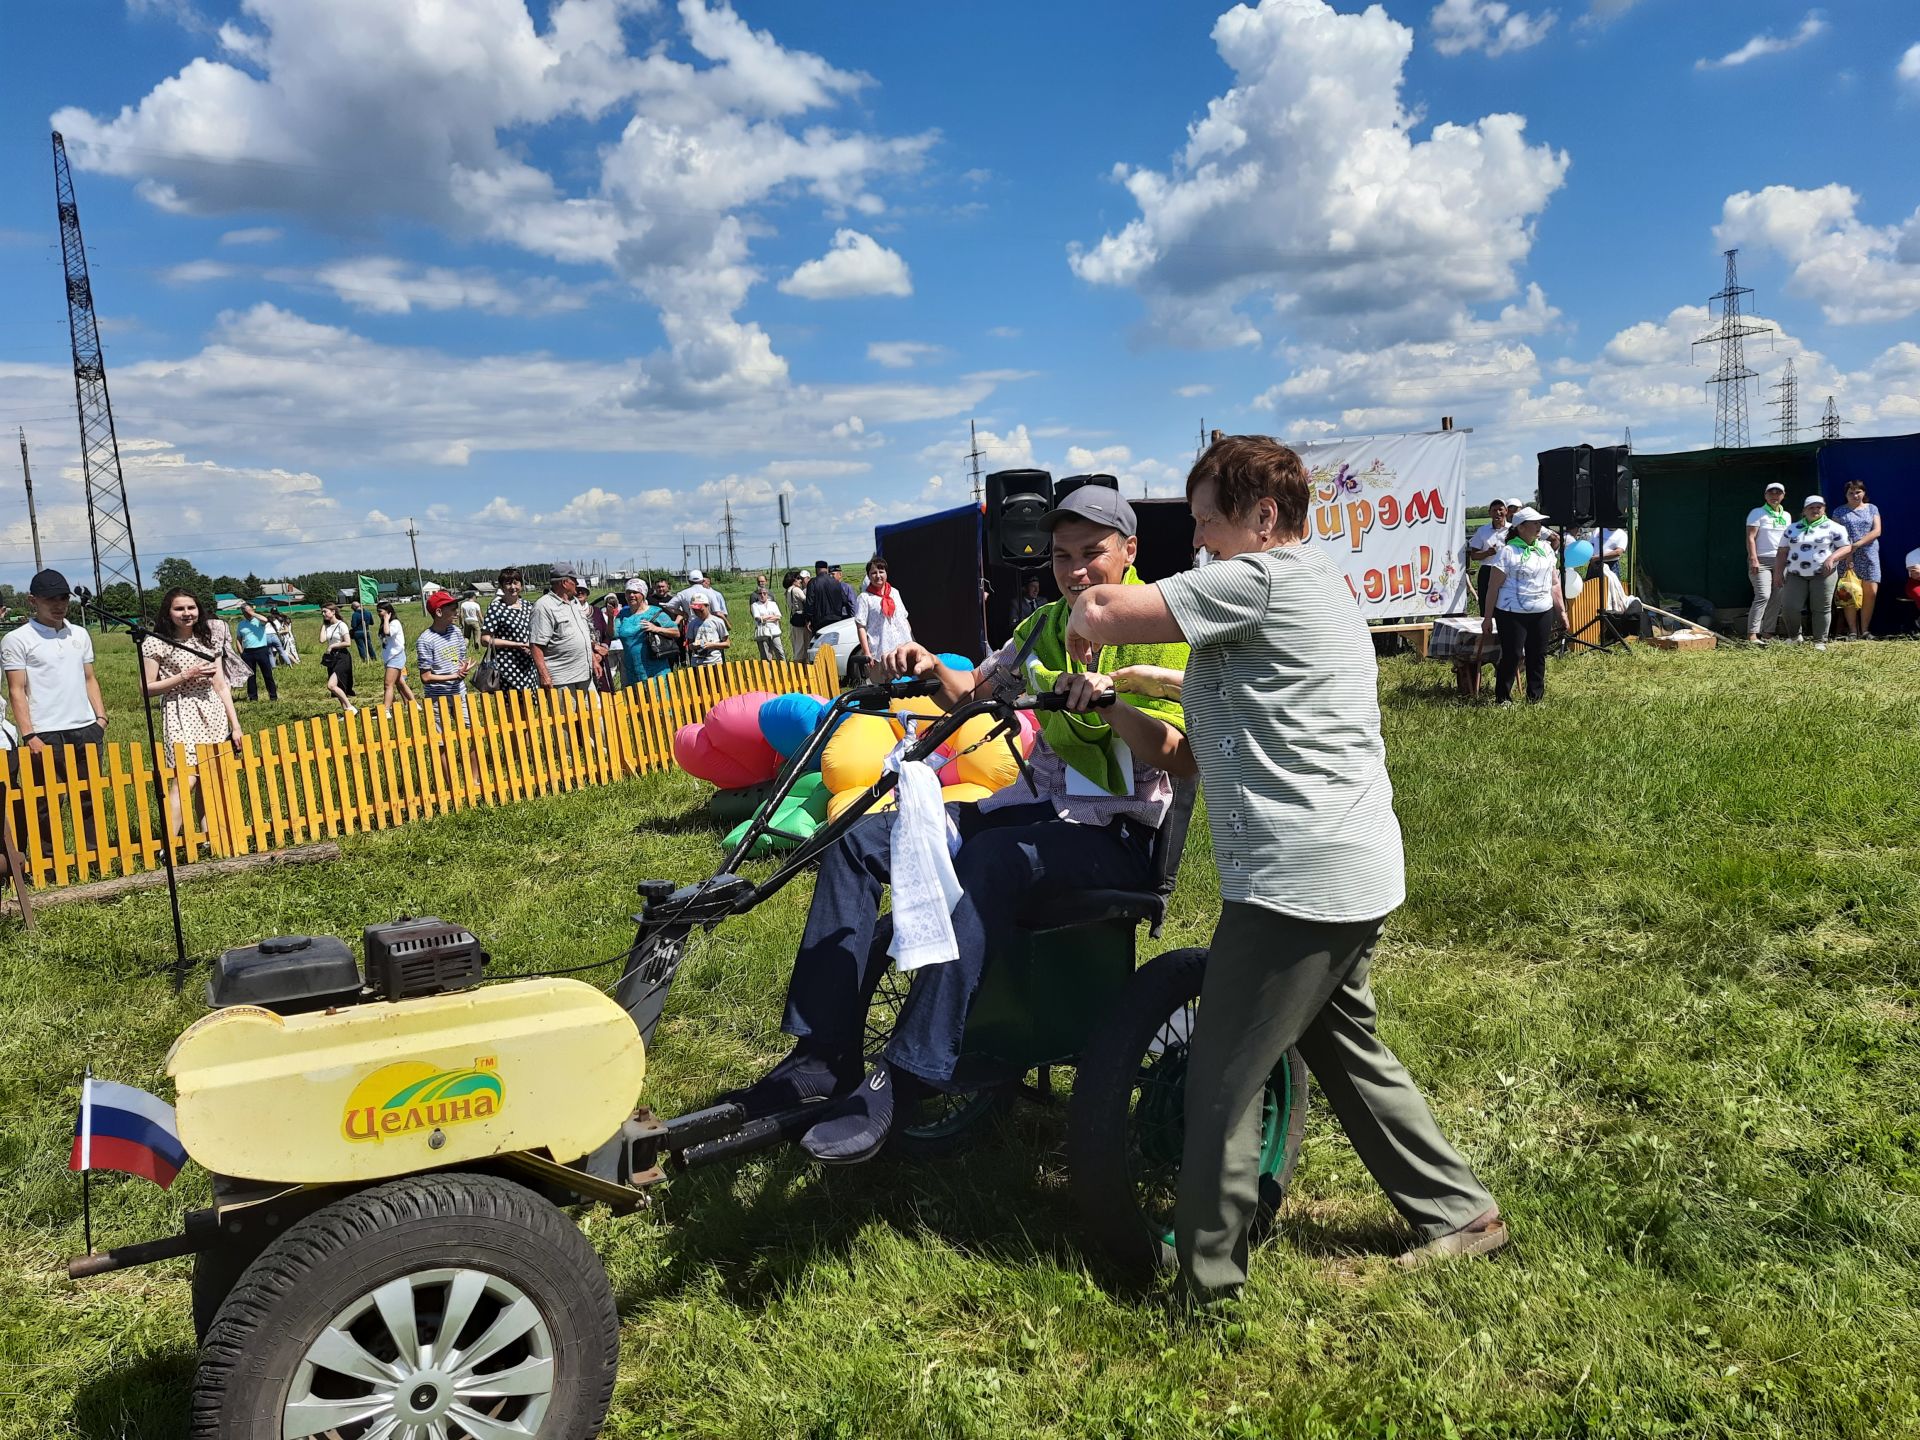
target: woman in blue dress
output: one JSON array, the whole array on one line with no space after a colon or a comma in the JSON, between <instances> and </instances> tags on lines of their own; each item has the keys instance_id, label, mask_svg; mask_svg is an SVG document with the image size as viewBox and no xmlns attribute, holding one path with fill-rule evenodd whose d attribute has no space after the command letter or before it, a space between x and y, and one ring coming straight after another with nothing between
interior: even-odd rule
<instances>
[{"instance_id":1,"label":"woman in blue dress","mask_svg":"<svg viewBox=\"0 0 1920 1440\"><path fill-rule=\"evenodd\" d=\"M680 632L673 616L659 605L647 601L643 581L634 578L626 587L626 603L615 620L614 633L620 640L624 682L629 685L652 679L672 668L679 651Z\"/></svg>"},{"instance_id":2,"label":"woman in blue dress","mask_svg":"<svg viewBox=\"0 0 1920 1440\"><path fill-rule=\"evenodd\" d=\"M1852 547L1846 566L1861 582L1862 601L1859 607L1843 611L1846 621L1846 639L1864 639L1869 635L1881 576L1878 545L1882 529L1881 516L1877 506L1868 501L1865 483L1855 478L1845 486L1845 503L1833 511L1831 517L1846 530Z\"/></svg>"}]
</instances>

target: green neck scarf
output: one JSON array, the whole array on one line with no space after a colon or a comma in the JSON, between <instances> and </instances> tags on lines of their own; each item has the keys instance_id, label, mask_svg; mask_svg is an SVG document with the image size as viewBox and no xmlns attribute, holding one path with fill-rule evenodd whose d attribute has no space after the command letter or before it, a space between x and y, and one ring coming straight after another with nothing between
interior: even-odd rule
<instances>
[{"instance_id":1,"label":"green neck scarf","mask_svg":"<svg viewBox=\"0 0 1920 1440\"><path fill-rule=\"evenodd\" d=\"M1040 729L1047 744L1068 766L1113 796L1132 794L1133 777L1116 752L1112 728L1098 712L1079 714L1050 710L1039 714ZM1061 673L1082 673L1089 668L1070 660L1065 643L1072 602L1064 598L1041 608L1015 627L1015 649L1026 649L1031 638L1023 679L1032 693L1050 692ZM1110 673L1129 665L1154 665L1182 671L1187 668L1188 648L1184 643L1105 646L1096 658L1101 673ZM1178 700L1124 693L1118 701L1152 714L1185 734L1184 710ZM1131 566L1121 584L1144 584Z\"/></svg>"},{"instance_id":2,"label":"green neck scarf","mask_svg":"<svg viewBox=\"0 0 1920 1440\"><path fill-rule=\"evenodd\" d=\"M1524 555L1545 557L1548 549L1536 540L1530 541L1514 533L1509 539L1509 544L1518 550Z\"/></svg>"},{"instance_id":3,"label":"green neck scarf","mask_svg":"<svg viewBox=\"0 0 1920 1440\"><path fill-rule=\"evenodd\" d=\"M1789 523L1789 516L1783 508L1768 501L1764 506L1765 514L1777 525L1783 526Z\"/></svg>"}]
</instances>

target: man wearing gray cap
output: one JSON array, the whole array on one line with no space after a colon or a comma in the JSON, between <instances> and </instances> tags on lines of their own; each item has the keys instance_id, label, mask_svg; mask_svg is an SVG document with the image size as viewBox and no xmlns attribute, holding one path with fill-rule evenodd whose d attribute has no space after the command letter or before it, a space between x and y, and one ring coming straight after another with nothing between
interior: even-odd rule
<instances>
[{"instance_id":1,"label":"man wearing gray cap","mask_svg":"<svg viewBox=\"0 0 1920 1440\"><path fill-rule=\"evenodd\" d=\"M65 781L73 752L89 751L81 771L96 758L107 723L106 709L94 671L94 655L90 635L67 621L71 592L65 576L48 568L32 576L29 587L30 619L0 641L0 669L4 674L10 708L18 733L17 763L38 762L41 782ZM38 799L38 820L43 852L51 847L52 825L49 802L43 790ZM82 832L89 847L95 842L91 798L83 791L81 803Z\"/></svg>"},{"instance_id":2,"label":"man wearing gray cap","mask_svg":"<svg viewBox=\"0 0 1920 1440\"><path fill-rule=\"evenodd\" d=\"M1172 776L1196 773L1177 696L1186 647L1113 647L1096 657L1097 671L1070 661L1065 652L1065 621L1073 597L1093 584L1140 583L1131 570L1137 547L1133 510L1113 488L1087 484L1048 513L1054 575L1064 599L1038 611L1002 649L972 670L950 670L928 649L912 642L878 658L875 678L924 677L940 682L939 703L950 708L999 679L1033 692L1065 691L1067 710L1046 713L1030 762L1038 794L1019 783L978 802L945 807L960 844L952 859L962 894L950 911L957 957L918 967L887 1046L863 1081L864 1013L880 968L889 963L885 933L876 941L882 891L891 883L894 812L869 814L823 855L789 991L783 1029L797 1039L793 1051L757 1084L725 1096L758 1117L826 1099L801 1144L824 1163L855 1163L877 1154L902 1114L928 1092L950 1089L970 1005L988 964L1016 930L1023 902L1039 890L1054 895L1089 889L1141 889L1148 885L1152 839L1173 803ZM1095 700L1117 691L1124 701L1094 714Z\"/></svg>"},{"instance_id":3,"label":"man wearing gray cap","mask_svg":"<svg viewBox=\"0 0 1920 1440\"><path fill-rule=\"evenodd\" d=\"M591 688L596 648L590 621L574 602L578 591L578 573L572 565L564 562L554 565L547 592L535 603L531 624L532 655L539 671L542 688L585 691Z\"/></svg>"}]
</instances>

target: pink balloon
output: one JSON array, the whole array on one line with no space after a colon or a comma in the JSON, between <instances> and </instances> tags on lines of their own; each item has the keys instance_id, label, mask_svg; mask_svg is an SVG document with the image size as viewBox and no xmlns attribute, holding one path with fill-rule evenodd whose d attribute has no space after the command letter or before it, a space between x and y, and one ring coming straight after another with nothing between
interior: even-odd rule
<instances>
[{"instance_id":1,"label":"pink balloon","mask_svg":"<svg viewBox=\"0 0 1920 1440\"><path fill-rule=\"evenodd\" d=\"M1022 711L1018 713L1022 728L1021 746L1023 754L1030 757L1040 733L1040 722L1033 711Z\"/></svg>"},{"instance_id":2,"label":"pink balloon","mask_svg":"<svg viewBox=\"0 0 1920 1440\"><path fill-rule=\"evenodd\" d=\"M686 771L724 790L742 789L760 784L771 778L773 771L760 772L745 765L713 744L711 736L704 727L687 727L695 731L681 764Z\"/></svg>"},{"instance_id":3,"label":"pink balloon","mask_svg":"<svg viewBox=\"0 0 1920 1440\"><path fill-rule=\"evenodd\" d=\"M726 699L715 705L706 718L704 730L712 745L750 770L765 770L760 779L771 778L779 769L780 757L762 734L759 724L759 709L772 696L766 692L746 692Z\"/></svg>"},{"instance_id":4,"label":"pink balloon","mask_svg":"<svg viewBox=\"0 0 1920 1440\"><path fill-rule=\"evenodd\" d=\"M760 733L758 722L759 706L770 697L766 692L751 692L724 699L709 712L706 722L682 727L674 736L673 749L676 763L685 771L722 789L736 789L764 783L777 775L782 760Z\"/></svg>"}]
</instances>

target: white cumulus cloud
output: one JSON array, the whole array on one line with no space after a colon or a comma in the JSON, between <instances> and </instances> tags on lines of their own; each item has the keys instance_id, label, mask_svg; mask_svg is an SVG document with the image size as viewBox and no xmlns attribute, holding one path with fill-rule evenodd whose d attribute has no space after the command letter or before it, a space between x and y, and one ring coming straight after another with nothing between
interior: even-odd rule
<instances>
[{"instance_id":1,"label":"white cumulus cloud","mask_svg":"<svg viewBox=\"0 0 1920 1440\"><path fill-rule=\"evenodd\" d=\"M1722 247L1768 248L1790 264L1789 290L1819 302L1827 319L1840 325L1898 320L1920 311L1920 209L1902 225L1876 226L1856 218L1860 196L1844 185L1832 184L1809 191L1778 184L1756 192L1740 192L1726 199L1716 235Z\"/></svg>"},{"instance_id":2,"label":"white cumulus cloud","mask_svg":"<svg viewBox=\"0 0 1920 1440\"><path fill-rule=\"evenodd\" d=\"M873 83L752 28L730 8L700 0L553 0L539 25L523 0L246 0L243 22L222 27L213 54L199 57L112 116L67 107L54 116L78 167L131 178L150 202L175 213L295 215L318 229L346 230L384 219L429 223L457 238L502 241L553 261L609 267L658 309L667 350L648 358L636 405L694 410L787 386L789 369L760 327L737 316L759 274L749 239L770 229L763 210L809 198L829 217L883 212L874 181L919 166L933 136L891 137L828 125L823 116ZM526 160L527 140L545 127L601 127L596 175L574 187Z\"/></svg>"},{"instance_id":3,"label":"white cumulus cloud","mask_svg":"<svg viewBox=\"0 0 1920 1440\"><path fill-rule=\"evenodd\" d=\"M1794 50L1816 38L1827 30L1828 26L1820 11L1808 11L1797 30L1782 38L1763 32L1754 36L1734 50L1717 58L1700 58L1694 63L1697 70L1720 69L1738 67L1757 59Z\"/></svg>"},{"instance_id":4,"label":"white cumulus cloud","mask_svg":"<svg viewBox=\"0 0 1920 1440\"><path fill-rule=\"evenodd\" d=\"M836 231L831 248L823 257L805 262L777 286L784 293L811 300L832 300L878 296L908 297L913 293L907 264L901 256L858 230L844 229Z\"/></svg>"},{"instance_id":5,"label":"white cumulus cloud","mask_svg":"<svg viewBox=\"0 0 1920 1440\"><path fill-rule=\"evenodd\" d=\"M1920 95L1920 43L1915 43L1904 52L1896 68L1896 77L1910 94Z\"/></svg>"},{"instance_id":6,"label":"white cumulus cloud","mask_svg":"<svg viewBox=\"0 0 1920 1440\"><path fill-rule=\"evenodd\" d=\"M1558 17L1553 11L1536 14L1515 10L1502 0L1441 0L1429 16L1436 50L1451 56L1478 49L1493 57L1531 47L1544 39Z\"/></svg>"},{"instance_id":7,"label":"white cumulus cloud","mask_svg":"<svg viewBox=\"0 0 1920 1440\"><path fill-rule=\"evenodd\" d=\"M908 369L920 362L938 357L944 353L943 346L925 342L903 341L875 341L868 344L866 354L870 361L889 369Z\"/></svg>"},{"instance_id":8,"label":"white cumulus cloud","mask_svg":"<svg viewBox=\"0 0 1920 1440\"><path fill-rule=\"evenodd\" d=\"M1233 88L1211 102L1167 171L1121 164L1114 172L1142 213L1119 231L1069 253L1073 271L1088 283L1132 287L1144 297L1152 330L1167 342L1209 346L1258 344L1266 324L1327 341L1423 339L1454 332L1474 305L1505 299L1517 289L1515 270L1530 253L1536 217L1563 181L1569 157L1549 146L1527 144L1525 118L1510 113L1426 126L1400 99L1413 33L1376 6L1357 14L1340 14L1323 0L1263 0L1227 11L1214 26L1212 39L1234 74Z\"/></svg>"}]
</instances>

